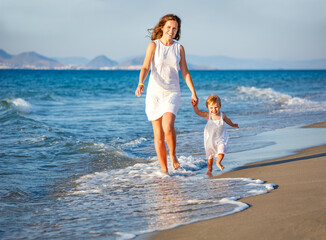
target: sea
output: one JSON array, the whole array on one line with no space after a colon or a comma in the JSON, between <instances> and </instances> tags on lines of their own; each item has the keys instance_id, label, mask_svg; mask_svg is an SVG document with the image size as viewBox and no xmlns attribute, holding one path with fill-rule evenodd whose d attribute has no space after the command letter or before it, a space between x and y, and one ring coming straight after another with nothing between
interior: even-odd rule
<instances>
[{"instance_id":1,"label":"sea","mask_svg":"<svg viewBox=\"0 0 326 240\"><path fill-rule=\"evenodd\" d=\"M154 147L152 126L145 115L145 102L146 90L139 99L134 93L138 83L139 71L15 70L0 70L0 239L130 239L142 234L236 213L249 207L241 198L272 192L278 186L263 179L241 178L210 178L205 175L207 168L203 138L206 120L196 115L191 104L191 93L180 76L181 104L175 123L177 138L177 154L181 167L177 170L169 169L169 175L161 174ZM222 162L227 172L251 162L261 161L293 153L298 149L326 143L326 131L321 128L308 129L303 126L326 120L326 71L289 71L283 70L267 71L190 71L199 99L199 110L206 111L205 101L210 94L218 94L222 102L221 110L235 123L239 124L239 129L229 127L229 149ZM221 175L221 171L214 165L213 176Z\"/></svg>"}]
</instances>

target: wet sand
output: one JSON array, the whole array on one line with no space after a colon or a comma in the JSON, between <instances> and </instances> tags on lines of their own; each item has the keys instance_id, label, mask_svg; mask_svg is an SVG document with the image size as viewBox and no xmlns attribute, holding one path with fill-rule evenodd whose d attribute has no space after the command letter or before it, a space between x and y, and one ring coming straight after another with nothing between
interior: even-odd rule
<instances>
[{"instance_id":1,"label":"wet sand","mask_svg":"<svg viewBox=\"0 0 326 240\"><path fill-rule=\"evenodd\" d=\"M135 239L149 239L190 240L194 239L199 240L209 239L228 240L238 239L245 240L270 240L281 239L292 240L311 239L320 240L325 239L326 233L326 145L323 145L302 150L296 154L267 161L252 163L218 176L218 178L234 178L243 177L247 178L260 179L277 185L278 188L266 194L240 199L239 201L249 204L249 208L241 212L231 215L203 221L178 227L173 229L165 230L139 236ZM326 127L326 122L322 122L306 127Z\"/></svg>"}]
</instances>

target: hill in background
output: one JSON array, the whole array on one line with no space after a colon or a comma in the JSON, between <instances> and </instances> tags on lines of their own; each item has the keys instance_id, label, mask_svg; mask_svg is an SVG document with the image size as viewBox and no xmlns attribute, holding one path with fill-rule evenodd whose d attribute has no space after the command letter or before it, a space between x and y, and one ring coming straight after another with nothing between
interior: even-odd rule
<instances>
[{"instance_id":1,"label":"hill in background","mask_svg":"<svg viewBox=\"0 0 326 240\"><path fill-rule=\"evenodd\" d=\"M112 70L120 69L133 70L140 70L145 56L138 56L125 59L121 62L115 61L103 55L98 56L91 60L81 57L55 58L51 58L43 56L35 52L26 52L16 55L12 55L1 49L0 50L0 69L78 69L85 70L89 69ZM240 59L222 56L205 56L187 55L187 65L190 70L267 70L290 69L296 70L303 69L307 70L326 69L326 59L307 60L301 61L281 60L255 59Z\"/></svg>"},{"instance_id":2,"label":"hill in background","mask_svg":"<svg viewBox=\"0 0 326 240\"><path fill-rule=\"evenodd\" d=\"M105 69L105 68L109 69L119 64L115 61L110 59L103 55L99 55L101 56L98 56L89 62L86 66L87 68L92 69Z\"/></svg>"},{"instance_id":3,"label":"hill in background","mask_svg":"<svg viewBox=\"0 0 326 240\"><path fill-rule=\"evenodd\" d=\"M20 68L27 69L31 68L44 69L54 69L63 67L64 65L55 60L41 55L35 52L25 52L17 55L13 55L9 54L3 50L1 48L0 50L0 68Z\"/></svg>"}]
</instances>

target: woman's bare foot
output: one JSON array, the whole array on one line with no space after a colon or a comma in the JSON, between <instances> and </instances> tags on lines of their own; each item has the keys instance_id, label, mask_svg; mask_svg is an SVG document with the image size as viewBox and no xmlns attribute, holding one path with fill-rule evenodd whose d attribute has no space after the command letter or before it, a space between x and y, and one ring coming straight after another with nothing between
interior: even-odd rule
<instances>
[{"instance_id":1,"label":"woman's bare foot","mask_svg":"<svg viewBox=\"0 0 326 240\"><path fill-rule=\"evenodd\" d=\"M161 173L166 174L168 174L168 169L161 169Z\"/></svg>"},{"instance_id":2,"label":"woman's bare foot","mask_svg":"<svg viewBox=\"0 0 326 240\"><path fill-rule=\"evenodd\" d=\"M174 170L178 169L180 166L180 164L176 156L174 155L170 155L172 167Z\"/></svg>"},{"instance_id":3,"label":"woman's bare foot","mask_svg":"<svg viewBox=\"0 0 326 240\"><path fill-rule=\"evenodd\" d=\"M161 174L164 176L169 176L168 170L165 171L161 170Z\"/></svg>"},{"instance_id":4,"label":"woman's bare foot","mask_svg":"<svg viewBox=\"0 0 326 240\"><path fill-rule=\"evenodd\" d=\"M206 173L206 175L211 176L212 176L211 170L208 170Z\"/></svg>"},{"instance_id":5,"label":"woman's bare foot","mask_svg":"<svg viewBox=\"0 0 326 240\"><path fill-rule=\"evenodd\" d=\"M222 172L224 168L224 166L219 163L216 163L217 166Z\"/></svg>"},{"instance_id":6,"label":"woman's bare foot","mask_svg":"<svg viewBox=\"0 0 326 240\"><path fill-rule=\"evenodd\" d=\"M207 160L208 166L208 172L207 170L206 175L209 175L210 176L213 169L212 168L213 159L209 159Z\"/></svg>"}]
</instances>

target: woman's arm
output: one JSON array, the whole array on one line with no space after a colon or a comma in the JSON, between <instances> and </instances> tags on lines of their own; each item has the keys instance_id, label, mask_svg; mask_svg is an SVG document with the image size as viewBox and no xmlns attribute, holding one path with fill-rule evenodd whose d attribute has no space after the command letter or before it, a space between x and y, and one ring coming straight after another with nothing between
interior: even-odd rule
<instances>
[{"instance_id":1,"label":"woman's arm","mask_svg":"<svg viewBox=\"0 0 326 240\"><path fill-rule=\"evenodd\" d=\"M180 62L180 66L181 74L183 78L186 83L192 94L192 105L196 104L198 102L198 98L194 87L192 79L187 66L185 54L185 51L182 45L180 45L180 58L181 56Z\"/></svg>"},{"instance_id":2,"label":"woman's arm","mask_svg":"<svg viewBox=\"0 0 326 240\"><path fill-rule=\"evenodd\" d=\"M226 123L232 127L239 128L238 124L234 124L226 115L223 111L223 119Z\"/></svg>"},{"instance_id":3,"label":"woman's arm","mask_svg":"<svg viewBox=\"0 0 326 240\"><path fill-rule=\"evenodd\" d=\"M139 83L135 92L135 95L139 97L140 97L142 92L143 92L144 86L143 84L150 70L150 66L154 55L156 46L154 42L151 42L148 46L147 48L145 57L142 68L141 69L139 77Z\"/></svg>"}]
</instances>

